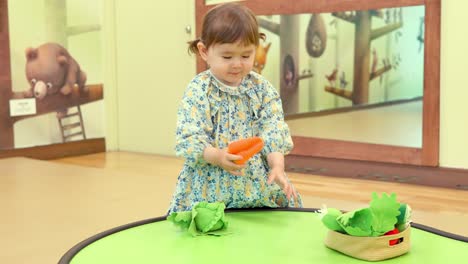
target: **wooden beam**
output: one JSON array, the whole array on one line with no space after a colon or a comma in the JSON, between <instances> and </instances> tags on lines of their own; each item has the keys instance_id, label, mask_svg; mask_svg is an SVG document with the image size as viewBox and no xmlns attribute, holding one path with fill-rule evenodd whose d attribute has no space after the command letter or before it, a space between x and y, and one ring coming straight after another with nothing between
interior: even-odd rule
<instances>
[{"instance_id":1,"label":"wooden beam","mask_svg":"<svg viewBox=\"0 0 468 264\"><path fill-rule=\"evenodd\" d=\"M435 166L439 164L440 116L440 65L441 57L440 53L441 37L441 0L427 0L426 6L424 40L425 38L424 51L424 90L423 113L423 122L422 159L424 165Z\"/></svg>"},{"instance_id":2,"label":"wooden beam","mask_svg":"<svg viewBox=\"0 0 468 264\"><path fill-rule=\"evenodd\" d=\"M398 23L391 24L380 28L372 30L371 33L370 39L371 41L376 39L389 33L393 31L402 27L403 25L404 24L400 22Z\"/></svg>"},{"instance_id":3,"label":"wooden beam","mask_svg":"<svg viewBox=\"0 0 468 264\"><path fill-rule=\"evenodd\" d=\"M370 73L370 81L378 77L388 71L392 69L392 66L390 65L386 65L380 69Z\"/></svg>"},{"instance_id":4,"label":"wooden beam","mask_svg":"<svg viewBox=\"0 0 468 264\"><path fill-rule=\"evenodd\" d=\"M304 74L299 76L297 79L299 81L303 79L311 78L315 75L311 73L307 74Z\"/></svg>"},{"instance_id":5,"label":"wooden beam","mask_svg":"<svg viewBox=\"0 0 468 264\"><path fill-rule=\"evenodd\" d=\"M35 115L12 117L10 118L15 122L24 119L56 111L61 109L65 109L71 107L84 104L103 99L103 84L95 84L91 85L86 85L88 91L84 93L80 92L79 88L75 86L71 94L65 96L59 93L51 95L47 95L43 100L36 100L36 105L37 111Z\"/></svg>"},{"instance_id":6,"label":"wooden beam","mask_svg":"<svg viewBox=\"0 0 468 264\"><path fill-rule=\"evenodd\" d=\"M352 100L352 92L348 90L338 88L327 86L325 87L325 91L339 96L349 100Z\"/></svg>"}]
</instances>

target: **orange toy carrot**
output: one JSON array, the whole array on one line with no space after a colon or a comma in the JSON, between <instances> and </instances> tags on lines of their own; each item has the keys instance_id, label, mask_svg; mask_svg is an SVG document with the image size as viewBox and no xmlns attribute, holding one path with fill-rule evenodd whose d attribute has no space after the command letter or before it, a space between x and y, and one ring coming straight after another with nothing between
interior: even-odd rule
<instances>
[{"instance_id":1,"label":"orange toy carrot","mask_svg":"<svg viewBox=\"0 0 468 264\"><path fill-rule=\"evenodd\" d=\"M239 155L243 157L242 159L234 161L237 164L241 164L239 165L245 164L245 162L257 153L263 148L264 144L262 139L258 137L253 137L249 138L240 140L230 143L228 147L228 151L229 153Z\"/></svg>"},{"instance_id":2,"label":"orange toy carrot","mask_svg":"<svg viewBox=\"0 0 468 264\"><path fill-rule=\"evenodd\" d=\"M261 151L264 145L263 141L261 141L259 142L250 148L244 151L237 153L237 155L239 155L243 157L244 158L239 160L233 161L237 164L241 164L239 165L245 164L245 162L257 153Z\"/></svg>"},{"instance_id":3,"label":"orange toy carrot","mask_svg":"<svg viewBox=\"0 0 468 264\"><path fill-rule=\"evenodd\" d=\"M244 139L243 139L232 142L228 145L228 152L232 154L236 154L240 152L241 151L247 150L249 148L253 146L259 142L262 142L262 139L259 137L252 137Z\"/></svg>"}]
</instances>

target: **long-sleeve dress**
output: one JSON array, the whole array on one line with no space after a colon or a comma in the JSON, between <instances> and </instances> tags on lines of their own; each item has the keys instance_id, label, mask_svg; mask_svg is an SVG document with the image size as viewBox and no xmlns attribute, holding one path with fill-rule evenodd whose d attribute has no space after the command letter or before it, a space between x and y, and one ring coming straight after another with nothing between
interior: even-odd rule
<instances>
[{"instance_id":1,"label":"long-sleeve dress","mask_svg":"<svg viewBox=\"0 0 468 264\"><path fill-rule=\"evenodd\" d=\"M177 184L168 213L191 210L192 206L201 201L214 202L224 202L227 208L276 207L302 207L301 198L288 200L279 186L275 183L271 184L267 183L269 168L267 161L267 155L272 152L279 152L286 154L292 149L293 145L288 126L284 121L283 111L280 99L277 92L265 78L254 72L250 72L242 81L238 87L230 87L219 82L209 70L199 73L189 84L179 107L176 134L176 154L185 158L185 163L179 175ZM220 167L209 164L203 158L203 151L208 146L222 149L227 147L230 142L258 135L264 140L265 145L261 152L251 158L246 164L243 176L235 176Z\"/></svg>"}]
</instances>

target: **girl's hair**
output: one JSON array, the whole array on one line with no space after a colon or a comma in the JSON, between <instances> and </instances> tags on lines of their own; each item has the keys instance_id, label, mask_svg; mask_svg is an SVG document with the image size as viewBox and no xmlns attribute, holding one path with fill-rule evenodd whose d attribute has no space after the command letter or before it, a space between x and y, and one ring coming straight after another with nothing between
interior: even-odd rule
<instances>
[{"instance_id":1,"label":"girl's hair","mask_svg":"<svg viewBox=\"0 0 468 264\"><path fill-rule=\"evenodd\" d=\"M265 39L265 35L258 30L258 23L254 14L251 10L244 6L236 3L227 3L216 6L207 12L203 19L201 37L198 39L188 42L189 46L188 51L195 54L198 54L197 44L201 42L208 48L214 44L233 43L240 41L245 45L253 44L258 47L260 38Z\"/></svg>"}]
</instances>

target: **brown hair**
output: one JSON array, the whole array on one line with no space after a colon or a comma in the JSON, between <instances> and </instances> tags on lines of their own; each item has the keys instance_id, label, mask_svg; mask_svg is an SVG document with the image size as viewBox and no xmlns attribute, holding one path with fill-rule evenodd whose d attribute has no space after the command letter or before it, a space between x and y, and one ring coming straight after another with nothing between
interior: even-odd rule
<instances>
[{"instance_id":1,"label":"brown hair","mask_svg":"<svg viewBox=\"0 0 468 264\"><path fill-rule=\"evenodd\" d=\"M200 38L189 42L188 51L195 54L198 54L197 43L202 42L208 49L212 44L233 43L240 40L244 45L248 45L253 44L258 47L260 38L265 39L265 35L258 30L258 23L254 14L250 9L242 5L235 3L224 3L226 4L221 4L209 10L206 14L203 19L201 34Z\"/></svg>"}]
</instances>

